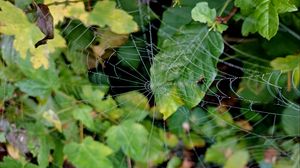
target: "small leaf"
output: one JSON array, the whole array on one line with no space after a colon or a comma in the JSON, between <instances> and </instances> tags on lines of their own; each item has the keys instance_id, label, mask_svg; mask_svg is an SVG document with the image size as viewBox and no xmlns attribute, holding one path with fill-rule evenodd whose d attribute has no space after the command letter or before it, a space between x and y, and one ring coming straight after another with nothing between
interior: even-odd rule
<instances>
[{"instance_id":1,"label":"small leaf","mask_svg":"<svg viewBox=\"0 0 300 168\"><path fill-rule=\"evenodd\" d=\"M62 124L59 118L58 117L58 116L54 111L50 109L50 110L44 112L43 114L43 118L44 118L51 124L60 132L62 132Z\"/></svg>"},{"instance_id":2,"label":"small leaf","mask_svg":"<svg viewBox=\"0 0 300 168\"><path fill-rule=\"evenodd\" d=\"M88 128L93 130L94 128L95 130L95 127L92 115L91 114L92 110L93 110L90 106L81 104L82 105L80 105L74 109L72 113L74 118L80 121Z\"/></svg>"},{"instance_id":3,"label":"small leaf","mask_svg":"<svg viewBox=\"0 0 300 168\"><path fill-rule=\"evenodd\" d=\"M0 168L39 168L38 166L31 163L23 163L17 160L15 160L10 157L6 157L8 156L4 157L3 161L0 162Z\"/></svg>"},{"instance_id":4,"label":"small leaf","mask_svg":"<svg viewBox=\"0 0 300 168\"><path fill-rule=\"evenodd\" d=\"M198 21L202 23L206 23L211 24L213 23L216 17L216 10L214 9L210 9L207 2L199 2L192 10L191 12L192 18L194 21Z\"/></svg>"},{"instance_id":5,"label":"small leaf","mask_svg":"<svg viewBox=\"0 0 300 168\"><path fill-rule=\"evenodd\" d=\"M107 138L107 142L110 147L116 151L120 149L127 155L135 160L144 162L147 161L146 155L147 151L145 147L147 145L148 141L148 131L140 124L135 123L131 121L127 121L122 123L117 126L113 126L109 128L105 134Z\"/></svg>"},{"instance_id":6,"label":"small leaf","mask_svg":"<svg viewBox=\"0 0 300 168\"><path fill-rule=\"evenodd\" d=\"M227 140L220 142L216 143L209 147L205 154L205 161L208 162L216 163L221 165L225 164L226 160L226 152L228 153L232 153L237 142L237 140L235 139L227 139Z\"/></svg>"},{"instance_id":7,"label":"small leaf","mask_svg":"<svg viewBox=\"0 0 300 168\"><path fill-rule=\"evenodd\" d=\"M283 58L281 57L279 57L271 61L271 63L270 63L274 70L279 70L283 72L293 71L295 69L299 66L300 66L300 54L296 55L290 55Z\"/></svg>"},{"instance_id":8,"label":"small leaf","mask_svg":"<svg viewBox=\"0 0 300 168\"><path fill-rule=\"evenodd\" d=\"M20 90L26 93L31 96L40 97L45 97L51 94L51 88L44 83L34 80L24 80L16 83L16 86L20 88Z\"/></svg>"},{"instance_id":9,"label":"small leaf","mask_svg":"<svg viewBox=\"0 0 300 168\"><path fill-rule=\"evenodd\" d=\"M78 168L100 167L111 168L113 167L111 162L108 158L108 156L112 154L112 150L108 147L103 144L93 140L91 137L86 137L80 144L72 142L73 143L67 144L64 148L64 153L69 161Z\"/></svg>"},{"instance_id":10,"label":"small leaf","mask_svg":"<svg viewBox=\"0 0 300 168\"><path fill-rule=\"evenodd\" d=\"M249 155L247 151L243 150L239 150L239 151L234 152L228 159L225 164L224 168L244 168L246 165L249 159Z\"/></svg>"},{"instance_id":11,"label":"small leaf","mask_svg":"<svg viewBox=\"0 0 300 168\"><path fill-rule=\"evenodd\" d=\"M258 5L256 10L254 14L256 19L257 19L257 27L259 34L269 40L274 36L275 36L278 30L279 23L279 19L277 11L271 0L264 0L266 1L262 1L262 3Z\"/></svg>"},{"instance_id":12,"label":"small leaf","mask_svg":"<svg viewBox=\"0 0 300 168\"><path fill-rule=\"evenodd\" d=\"M108 26L111 28L112 32L119 34L127 34L138 31L138 27L137 23L133 21L133 17L124 11L120 9L115 9L116 3L113 1L103 0L105 1L101 1L97 2L88 18L89 23L98 25L101 27Z\"/></svg>"},{"instance_id":13,"label":"small leaf","mask_svg":"<svg viewBox=\"0 0 300 168\"><path fill-rule=\"evenodd\" d=\"M248 15L249 14L253 11L255 7L255 3L254 0L235 0L234 4L241 9L241 13L244 15Z\"/></svg>"},{"instance_id":14,"label":"small leaf","mask_svg":"<svg viewBox=\"0 0 300 168\"><path fill-rule=\"evenodd\" d=\"M105 93L106 93L105 89L97 87L93 87L90 85L84 85L86 86L82 86L82 89L81 98L94 107L95 111L101 113L103 113L112 119L117 119L121 117L123 113L122 109L117 108L118 105L117 104L114 99L110 96L107 96L104 100Z\"/></svg>"},{"instance_id":15,"label":"small leaf","mask_svg":"<svg viewBox=\"0 0 300 168\"><path fill-rule=\"evenodd\" d=\"M272 4L273 2L276 7L277 12L280 13L292 12L297 11L297 7L293 4L289 1L291 0L272 0Z\"/></svg>"},{"instance_id":16,"label":"small leaf","mask_svg":"<svg viewBox=\"0 0 300 168\"><path fill-rule=\"evenodd\" d=\"M169 38L176 33L176 29L177 31L180 27L189 23L192 21L191 14L192 7L187 7L181 6L183 7L176 7L178 6L171 8L167 8L165 12L163 14L161 25L158 32L158 45L161 46L164 40Z\"/></svg>"},{"instance_id":17,"label":"small leaf","mask_svg":"<svg viewBox=\"0 0 300 168\"><path fill-rule=\"evenodd\" d=\"M87 23L87 18L88 14L85 10L84 2L80 2L69 4L67 5L65 0L55 0L55 3L57 3L57 4L49 6L49 9L53 16L53 19L54 25L58 24L59 22L64 20L65 17L68 17L74 19L80 19L83 23ZM44 0L44 4L49 4L54 2L53 0Z\"/></svg>"},{"instance_id":18,"label":"small leaf","mask_svg":"<svg viewBox=\"0 0 300 168\"><path fill-rule=\"evenodd\" d=\"M216 24L216 28L218 32L223 33L223 31L227 30L228 26L224 24Z\"/></svg>"},{"instance_id":19,"label":"small leaf","mask_svg":"<svg viewBox=\"0 0 300 168\"><path fill-rule=\"evenodd\" d=\"M149 106L147 97L140 93L135 91L131 91L120 95L121 96L116 97L116 101L118 102L120 107L125 111L124 115L124 119L128 120L129 119L137 121L141 121L142 120L148 115L148 111L150 108Z\"/></svg>"}]
</instances>

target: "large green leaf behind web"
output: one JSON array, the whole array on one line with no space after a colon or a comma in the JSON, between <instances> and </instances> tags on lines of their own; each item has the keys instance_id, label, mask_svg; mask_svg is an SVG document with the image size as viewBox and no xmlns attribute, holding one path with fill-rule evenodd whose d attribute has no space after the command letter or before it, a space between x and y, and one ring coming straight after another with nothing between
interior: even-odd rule
<instances>
[{"instance_id":1,"label":"large green leaf behind web","mask_svg":"<svg viewBox=\"0 0 300 168\"><path fill-rule=\"evenodd\" d=\"M176 111L178 107L185 105L189 108L196 106L202 99L216 76L217 72L216 65L218 58L221 54L224 47L221 34L217 32L209 31L205 25L195 24L190 24L180 29L179 33L175 34L172 38L165 40L162 46L161 51L155 58L151 70L151 87L154 93L157 106L160 112L164 115L164 120Z\"/></svg>"}]
</instances>

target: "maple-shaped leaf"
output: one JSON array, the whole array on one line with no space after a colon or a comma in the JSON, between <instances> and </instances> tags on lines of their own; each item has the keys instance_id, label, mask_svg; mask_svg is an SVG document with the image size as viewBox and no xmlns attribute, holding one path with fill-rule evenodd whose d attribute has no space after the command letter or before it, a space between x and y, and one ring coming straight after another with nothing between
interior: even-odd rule
<instances>
[{"instance_id":1,"label":"maple-shaped leaf","mask_svg":"<svg viewBox=\"0 0 300 168\"><path fill-rule=\"evenodd\" d=\"M123 10L119 9L116 8L116 2L112 1L104 0L106 1L101 1L96 4L93 10L89 16L88 17L88 23L91 24L99 25L100 27L109 26L112 31L113 32L119 34L127 34L138 31L138 27L137 23L133 20L133 17Z\"/></svg>"},{"instance_id":2,"label":"maple-shaped leaf","mask_svg":"<svg viewBox=\"0 0 300 168\"><path fill-rule=\"evenodd\" d=\"M44 0L44 4L46 4L57 3L54 5L49 5L48 7L54 19L54 25L58 23L60 21L64 21L62 20L66 17L75 18L80 20L84 23L86 23L87 14L88 14L85 10L84 3L82 2L72 3L71 5L64 2L67 2L64 0Z\"/></svg>"},{"instance_id":3,"label":"maple-shaped leaf","mask_svg":"<svg viewBox=\"0 0 300 168\"><path fill-rule=\"evenodd\" d=\"M38 41L43 38L43 33L33 24L29 22L26 16L21 9L15 7L14 5L7 1L0 1L1 10L0 11L0 32L5 34L8 35L14 35L15 39L14 44L15 49L20 52L22 58L25 58L27 54L28 49L35 49L34 44Z\"/></svg>"},{"instance_id":4,"label":"maple-shaped leaf","mask_svg":"<svg viewBox=\"0 0 300 168\"><path fill-rule=\"evenodd\" d=\"M16 7L8 1L0 1L1 10L0 11L0 32L7 35L13 35L15 39L14 40L14 48L19 52L21 57L24 58L28 55L32 56L30 59L35 69L39 68L43 66L47 69L49 65L48 58L49 54L55 51L55 48L61 47L65 47L65 40L59 35L58 31L55 31L55 38L49 41L47 45L41 46L39 48L35 48L36 42L43 38L43 34L37 26L33 23L29 22L25 14L22 10Z\"/></svg>"}]
</instances>

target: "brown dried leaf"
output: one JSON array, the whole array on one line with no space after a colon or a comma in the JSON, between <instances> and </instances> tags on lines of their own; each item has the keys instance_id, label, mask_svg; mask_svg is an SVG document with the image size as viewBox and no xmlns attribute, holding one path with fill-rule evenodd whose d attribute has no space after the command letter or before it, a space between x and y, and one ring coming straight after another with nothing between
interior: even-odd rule
<instances>
[{"instance_id":1,"label":"brown dried leaf","mask_svg":"<svg viewBox=\"0 0 300 168\"><path fill-rule=\"evenodd\" d=\"M53 18L51 14L47 5L41 4L35 4L36 10L37 19L36 24L43 33L44 35L45 33L45 37L36 43L35 46L36 48L41 45L46 44L48 39L53 39L54 37L54 31Z\"/></svg>"}]
</instances>

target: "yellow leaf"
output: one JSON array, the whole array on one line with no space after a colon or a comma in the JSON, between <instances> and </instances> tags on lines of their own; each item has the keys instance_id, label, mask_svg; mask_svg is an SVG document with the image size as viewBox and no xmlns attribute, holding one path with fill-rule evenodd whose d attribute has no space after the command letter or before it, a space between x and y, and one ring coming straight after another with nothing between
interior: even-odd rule
<instances>
[{"instance_id":1,"label":"yellow leaf","mask_svg":"<svg viewBox=\"0 0 300 168\"><path fill-rule=\"evenodd\" d=\"M56 113L52 110L51 109L49 110L44 112L43 114L43 118L47 120L50 123L60 132L62 132L62 124Z\"/></svg>"},{"instance_id":2,"label":"yellow leaf","mask_svg":"<svg viewBox=\"0 0 300 168\"><path fill-rule=\"evenodd\" d=\"M179 94L176 88L172 88L171 92L165 93L166 94L161 94L159 98L159 101L157 101L157 106L161 114L162 112L163 116L164 121L165 120L169 117L174 113L175 113L178 108L183 105L184 105L184 103L181 99Z\"/></svg>"},{"instance_id":3,"label":"yellow leaf","mask_svg":"<svg viewBox=\"0 0 300 168\"><path fill-rule=\"evenodd\" d=\"M97 2L97 3L88 18L88 23L91 24L95 24L100 26L101 27L108 26L111 28L112 32L119 34L127 34L138 31L138 26L136 22L134 22L133 17L126 12L120 9L115 8L116 4L114 1L111 1L105 0L103 1Z\"/></svg>"},{"instance_id":4,"label":"yellow leaf","mask_svg":"<svg viewBox=\"0 0 300 168\"><path fill-rule=\"evenodd\" d=\"M27 54L28 49L31 50L35 49L34 45L38 40L43 38L43 33L33 24L29 22L26 16L21 9L15 7L14 5L7 1L0 1L1 10L0 11L0 32L7 35L14 35L15 39L14 44L15 49L19 52L22 58L25 58Z\"/></svg>"},{"instance_id":5,"label":"yellow leaf","mask_svg":"<svg viewBox=\"0 0 300 168\"><path fill-rule=\"evenodd\" d=\"M87 21L87 13L85 10L84 3L82 2L72 3L67 5L66 2L66 0L45 0L44 3L47 4L54 3L54 2L58 4L48 6L51 13L54 19L54 24L56 25L59 21L63 21L64 17L67 17L79 19L84 23L88 22Z\"/></svg>"},{"instance_id":6,"label":"yellow leaf","mask_svg":"<svg viewBox=\"0 0 300 168\"><path fill-rule=\"evenodd\" d=\"M55 29L55 36L53 40L48 40L47 45L40 46L37 48L35 48L34 44L45 36L43 34L39 28L28 20L24 12L20 9L16 7L8 1L0 1L1 10L0 11L0 32L7 35L13 35L15 39L14 40L14 48L19 52L21 57L25 59L28 54L32 57L30 59L32 63L34 68L39 68L43 66L47 69L49 66L48 60L49 54L55 51L55 48L61 47L65 47L65 40L60 36L58 31Z\"/></svg>"},{"instance_id":7,"label":"yellow leaf","mask_svg":"<svg viewBox=\"0 0 300 168\"><path fill-rule=\"evenodd\" d=\"M20 159L20 154L18 149L13 146L9 144L6 146L8 154L14 159L16 159L16 160Z\"/></svg>"}]
</instances>

